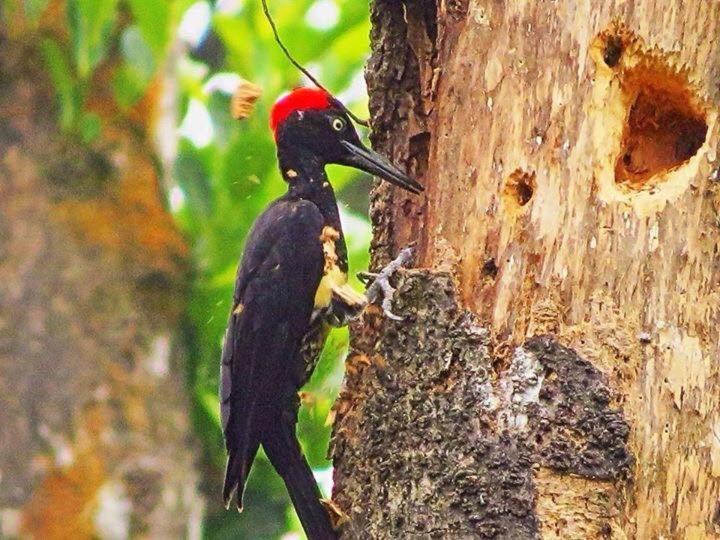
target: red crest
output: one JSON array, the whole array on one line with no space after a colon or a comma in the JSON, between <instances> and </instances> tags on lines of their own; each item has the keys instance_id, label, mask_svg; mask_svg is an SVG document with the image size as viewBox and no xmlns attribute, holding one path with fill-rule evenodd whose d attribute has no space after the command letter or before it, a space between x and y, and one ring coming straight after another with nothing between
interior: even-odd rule
<instances>
[{"instance_id":1,"label":"red crest","mask_svg":"<svg viewBox=\"0 0 720 540\"><path fill-rule=\"evenodd\" d=\"M330 95L324 90L317 88L313 88L301 87L281 96L275 103L272 108L270 116L270 127L275 134L277 129L293 112L300 110L321 109L326 109L331 107Z\"/></svg>"}]
</instances>

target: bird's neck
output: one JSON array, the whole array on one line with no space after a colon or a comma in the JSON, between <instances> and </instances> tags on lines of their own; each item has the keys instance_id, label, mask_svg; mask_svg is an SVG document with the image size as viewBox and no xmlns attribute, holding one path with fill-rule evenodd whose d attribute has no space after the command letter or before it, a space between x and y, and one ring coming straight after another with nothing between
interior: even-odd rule
<instances>
[{"instance_id":1,"label":"bird's neck","mask_svg":"<svg viewBox=\"0 0 720 540\"><path fill-rule=\"evenodd\" d=\"M309 200L316 204L326 219L326 222L339 230L340 225L339 214L335 195L324 169L324 163L314 155L297 152L293 152L282 149L278 152L280 170L289 187L288 196Z\"/></svg>"}]
</instances>

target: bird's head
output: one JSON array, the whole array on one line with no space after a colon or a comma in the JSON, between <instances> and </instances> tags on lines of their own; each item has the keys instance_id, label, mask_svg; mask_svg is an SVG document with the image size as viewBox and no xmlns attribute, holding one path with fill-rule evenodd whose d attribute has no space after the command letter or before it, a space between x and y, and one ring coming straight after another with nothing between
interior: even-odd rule
<instances>
[{"instance_id":1,"label":"bird's head","mask_svg":"<svg viewBox=\"0 0 720 540\"><path fill-rule=\"evenodd\" d=\"M273 131L279 154L290 151L319 161L320 165L337 164L353 167L369 173L407 190L417 194L424 190L423 186L400 170L382 156L363 145L354 127L341 103L324 90L313 88L298 88L280 97L272 108L270 125Z\"/></svg>"}]
</instances>

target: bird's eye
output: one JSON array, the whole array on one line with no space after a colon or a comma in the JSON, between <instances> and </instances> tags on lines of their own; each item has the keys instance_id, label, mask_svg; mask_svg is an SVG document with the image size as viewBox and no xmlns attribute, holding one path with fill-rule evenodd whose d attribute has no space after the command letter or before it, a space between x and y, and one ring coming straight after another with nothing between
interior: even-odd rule
<instances>
[{"instance_id":1,"label":"bird's eye","mask_svg":"<svg viewBox=\"0 0 720 540\"><path fill-rule=\"evenodd\" d=\"M338 117L337 117L332 120L332 128L336 131L340 132L341 131L345 128L345 124L344 120Z\"/></svg>"}]
</instances>

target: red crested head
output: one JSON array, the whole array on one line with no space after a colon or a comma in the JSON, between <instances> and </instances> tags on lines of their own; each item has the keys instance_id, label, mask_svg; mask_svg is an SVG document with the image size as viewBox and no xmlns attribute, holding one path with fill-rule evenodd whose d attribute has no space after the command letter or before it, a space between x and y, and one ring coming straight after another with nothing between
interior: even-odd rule
<instances>
[{"instance_id":1,"label":"red crested head","mask_svg":"<svg viewBox=\"0 0 720 540\"><path fill-rule=\"evenodd\" d=\"M278 162L284 178L296 194L313 194L319 189L329 188L329 182L314 182L324 175L323 168L328 164L338 164L353 167L377 176L413 193L420 193L424 187L382 156L363 145L347 111L341 103L326 91L318 88L298 88L278 99L272 108L270 116L270 125L276 141Z\"/></svg>"},{"instance_id":2,"label":"red crested head","mask_svg":"<svg viewBox=\"0 0 720 540\"><path fill-rule=\"evenodd\" d=\"M318 88L299 87L283 95L276 101L272 108L270 118L270 127L276 136L278 127L294 112L299 110L322 109L332 108L331 97L325 90Z\"/></svg>"}]
</instances>

